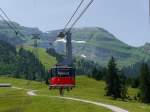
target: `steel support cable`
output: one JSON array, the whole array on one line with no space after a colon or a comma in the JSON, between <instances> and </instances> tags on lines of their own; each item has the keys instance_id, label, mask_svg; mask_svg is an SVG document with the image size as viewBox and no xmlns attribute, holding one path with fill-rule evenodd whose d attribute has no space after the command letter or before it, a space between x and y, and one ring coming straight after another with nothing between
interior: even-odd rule
<instances>
[{"instance_id":1,"label":"steel support cable","mask_svg":"<svg viewBox=\"0 0 150 112\"><path fill-rule=\"evenodd\" d=\"M71 30L78 21L83 15L87 10L91 4L92 4L94 0L91 0L84 9L80 14L78 17L73 23L69 29L70 32Z\"/></svg>"},{"instance_id":2,"label":"steel support cable","mask_svg":"<svg viewBox=\"0 0 150 112\"><path fill-rule=\"evenodd\" d=\"M20 32L19 30L10 19L6 13L5 12L1 7L0 10L4 15L8 19L4 21L7 22L7 24L9 24L9 26L11 26L11 28L15 29L16 36L19 33L22 37L25 37L25 35ZM9 20L7 21L7 20ZM10 21L8 22L8 21ZM4 17L3 18L4 18ZM3 19L4 20L4 19ZM9 23L10 22L10 23Z\"/></svg>"},{"instance_id":3,"label":"steel support cable","mask_svg":"<svg viewBox=\"0 0 150 112\"><path fill-rule=\"evenodd\" d=\"M0 14L0 18L2 18L2 20L14 31L17 35L17 32L6 19Z\"/></svg>"},{"instance_id":4,"label":"steel support cable","mask_svg":"<svg viewBox=\"0 0 150 112\"><path fill-rule=\"evenodd\" d=\"M5 12L1 7L0 10L4 15L11 24L13 27L17 29L17 28L13 23Z\"/></svg>"},{"instance_id":5,"label":"steel support cable","mask_svg":"<svg viewBox=\"0 0 150 112\"><path fill-rule=\"evenodd\" d=\"M75 15L78 11L82 4L83 4L84 0L82 0L78 6L73 14L65 26L63 30L64 32L65 30L69 24L72 20Z\"/></svg>"}]
</instances>

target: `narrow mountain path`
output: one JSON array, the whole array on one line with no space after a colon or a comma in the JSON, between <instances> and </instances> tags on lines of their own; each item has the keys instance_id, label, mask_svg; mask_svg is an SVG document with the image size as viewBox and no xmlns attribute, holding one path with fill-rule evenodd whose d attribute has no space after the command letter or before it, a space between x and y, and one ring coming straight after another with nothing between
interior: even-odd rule
<instances>
[{"instance_id":1,"label":"narrow mountain path","mask_svg":"<svg viewBox=\"0 0 150 112\"><path fill-rule=\"evenodd\" d=\"M37 96L37 94L35 92L38 90L29 90L31 91L27 91L27 94L30 96Z\"/></svg>"},{"instance_id":2,"label":"narrow mountain path","mask_svg":"<svg viewBox=\"0 0 150 112\"><path fill-rule=\"evenodd\" d=\"M114 112L130 112L128 111L123 109L116 106L111 105L107 104L102 104L104 103L97 102L86 100L76 98L68 97L54 96L42 95L38 95L34 92L36 92L36 90L29 90L31 91L27 91L27 94L30 96L42 96L51 97L63 99L68 100L77 101L85 103L93 104L99 106L112 110Z\"/></svg>"}]
</instances>

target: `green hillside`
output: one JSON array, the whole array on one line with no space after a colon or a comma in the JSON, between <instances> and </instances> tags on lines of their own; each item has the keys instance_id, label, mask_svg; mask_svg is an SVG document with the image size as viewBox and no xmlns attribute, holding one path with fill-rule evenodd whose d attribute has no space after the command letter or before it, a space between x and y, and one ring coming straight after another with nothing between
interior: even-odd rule
<instances>
[{"instance_id":1,"label":"green hillside","mask_svg":"<svg viewBox=\"0 0 150 112\"><path fill-rule=\"evenodd\" d=\"M47 53L45 52L47 51L43 48L37 48L37 54L39 58L43 65L45 65L45 68L48 69L55 65L57 63L56 58L51 56ZM25 49L30 51L34 53L35 53L35 49L33 47L29 46L24 46Z\"/></svg>"},{"instance_id":2,"label":"green hillside","mask_svg":"<svg viewBox=\"0 0 150 112\"><path fill-rule=\"evenodd\" d=\"M72 29L72 33L73 53L74 56L83 57L83 58L97 62L102 66L106 66L107 63L111 56L115 57L118 61L118 64L120 67L129 66L138 62L141 61L145 60L146 61L150 59L149 53L147 53L147 51L149 52L149 46L147 49L147 46L143 48L139 47L134 47L127 44L121 41L107 30L99 27L84 27L82 28L76 28ZM56 39L58 39L57 36L60 31L62 31L62 29L54 30L47 32L43 32L36 28L25 27L20 25L19 24L14 22L15 25L21 33L25 35L26 36L17 35L14 33L4 21L0 21L0 40L3 40L13 44L14 45L31 45L33 41L32 38L32 34L40 34L40 37L39 46L43 48L47 48L50 47L55 48L58 53L60 53L64 54L64 42L59 41L55 42ZM48 62L42 61L46 64ZM49 64L45 65L48 66Z\"/></svg>"},{"instance_id":3,"label":"green hillside","mask_svg":"<svg viewBox=\"0 0 150 112\"><path fill-rule=\"evenodd\" d=\"M0 107L4 107L0 109L0 111L9 112L7 111L16 112L17 108L18 110L20 109L22 110L18 112L30 112L37 111L35 112L45 111L49 111L62 112L66 111L73 112L78 112L79 110L82 112L92 112L90 111L99 112L109 112L109 110L92 105L88 104L79 103L79 102L65 100L49 97L47 96L54 96L58 95L58 91L56 90L48 90L48 87L44 84L43 84L36 82L30 82L30 85L26 85L28 81L19 79L8 78L0 77L0 82L5 82L10 83L14 86L39 90L37 93L40 96L32 97L27 97L26 92L26 90L5 89L0 88L0 96L2 96L2 100L0 100ZM149 112L150 110L150 106L146 104L140 103L134 100L125 102L119 99L115 100L109 97L104 96L105 90L104 92L105 85L106 84L102 81L99 82L92 79L90 79L86 77L77 77L77 84L75 88L72 91L68 92L65 91L65 96L86 99L94 101L99 101L103 103L117 105L115 106L121 107L128 110L130 112ZM138 90L129 88L129 95L132 97L136 94ZM18 105L19 103L24 105ZM14 111L10 111L13 110L14 108Z\"/></svg>"},{"instance_id":4,"label":"green hillside","mask_svg":"<svg viewBox=\"0 0 150 112\"><path fill-rule=\"evenodd\" d=\"M112 34L106 30L102 28L96 27L87 27L83 28L74 28L72 31L73 54L76 56L79 56L89 60L91 60L97 62L102 66L106 66L108 62L108 61L112 56L117 59L118 63L118 64L120 67L124 66L128 66L136 63L140 61L145 60L147 61L150 57L148 53L140 49L141 48L131 46L121 41ZM56 51L60 52L58 53L63 53L64 51L64 41L56 41L54 44ZM50 38L54 38L57 33L61 31L60 29L60 31L56 30L58 31L53 31L49 32ZM84 54L84 57L83 56Z\"/></svg>"}]
</instances>

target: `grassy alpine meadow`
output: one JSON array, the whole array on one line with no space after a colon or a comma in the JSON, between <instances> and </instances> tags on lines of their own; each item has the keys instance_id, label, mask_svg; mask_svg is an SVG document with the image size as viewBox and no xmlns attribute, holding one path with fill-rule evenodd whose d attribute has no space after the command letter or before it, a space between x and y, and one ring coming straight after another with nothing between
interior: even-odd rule
<instances>
[{"instance_id":1,"label":"grassy alpine meadow","mask_svg":"<svg viewBox=\"0 0 150 112\"><path fill-rule=\"evenodd\" d=\"M31 97L27 97L26 92L25 90L20 90L8 89L8 92L6 89L0 88L1 93L2 95L1 96L10 94L14 93L15 94L14 99L17 98L15 103L23 101L26 102L30 101L30 103L28 103L22 107L24 112L38 112L40 108L42 112L43 111L49 111L62 112L66 111L73 112L78 112L79 110L85 112L92 112L90 111L99 112L111 112L111 111L104 108L89 104L73 101L60 99L51 97L51 96L55 96L59 95L59 94L58 90L48 90L48 86L43 83L39 82L31 81L28 85L28 81L20 79L9 78L5 77L0 77L0 82L9 83L10 83L14 86L31 89L38 90L40 91L35 92L40 96ZM115 105L122 108L127 110L130 112L150 112L150 105L146 104L140 103L139 102L134 100L128 101L123 101L120 99L115 100L109 97L105 96L105 83L102 81L95 81L94 79L88 78L84 76L78 76L76 79L76 87L72 90L69 92L65 91L65 96L71 97L80 98L93 101L102 102L102 103ZM3 107L7 107L11 101L11 99L10 98L6 96L6 97L2 98L6 100L0 100L0 108L3 103L1 102L9 102L3 105ZM138 89L129 88L128 94L129 94L132 99L138 92ZM17 97L17 95L21 95L22 93L22 97ZM17 93L20 92L20 94Z\"/></svg>"},{"instance_id":2,"label":"grassy alpine meadow","mask_svg":"<svg viewBox=\"0 0 150 112\"><path fill-rule=\"evenodd\" d=\"M23 111L27 106L28 105L30 104L31 100L32 99L29 99L27 95L26 95L24 90L20 91L21 90L17 90L10 88L0 88L0 112L23 112Z\"/></svg>"},{"instance_id":3,"label":"grassy alpine meadow","mask_svg":"<svg viewBox=\"0 0 150 112\"><path fill-rule=\"evenodd\" d=\"M40 96L31 97L26 94L27 91L22 89L20 90L15 89L11 88L0 88L0 112L67 112L65 111L72 112L93 112L91 111L98 112L112 112L102 107L94 106L96 105L87 104L80 102L73 101L60 99L50 97ZM0 82L9 82L13 85L21 87L26 87L25 82L26 84L26 81L10 78L0 78ZM43 84L35 82L32 82L32 88L35 89L40 88L38 89L47 88Z\"/></svg>"},{"instance_id":4,"label":"grassy alpine meadow","mask_svg":"<svg viewBox=\"0 0 150 112\"><path fill-rule=\"evenodd\" d=\"M32 98L32 103L28 106L25 112L80 112L78 111L83 112L94 112L92 111L97 112L111 112L111 111L106 109L102 107L94 106L96 105L87 104L80 102L73 101L60 99L41 96L36 96L38 97L32 97L31 100Z\"/></svg>"},{"instance_id":5,"label":"grassy alpine meadow","mask_svg":"<svg viewBox=\"0 0 150 112\"><path fill-rule=\"evenodd\" d=\"M23 90L17 90L10 88L0 88L0 112L46 112L50 111L55 112L67 112L65 111L74 112L79 112L77 111L84 112L89 112L93 111L98 112L112 112L108 110L100 107L98 107L94 105L86 104L78 102L64 100L62 99L49 98L40 96L36 97L27 96L25 91ZM77 107L79 108L76 108Z\"/></svg>"},{"instance_id":6,"label":"grassy alpine meadow","mask_svg":"<svg viewBox=\"0 0 150 112\"><path fill-rule=\"evenodd\" d=\"M38 53L34 55L38 55L38 57L41 62L45 67L47 69L48 69L55 65L57 62L55 57L49 55L46 51L46 49L40 48L36 48L37 52ZM32 52L35 53L35 48L31 46L23 46L23 48ZM19 49L19 46L18 47Z\"/></svg>"},{"instance_id":7,"label":"grassy alpine meadow","mask_svg":"<svg viewBox=\"0 0 150 112\"><path fill-rule=\"evenodd\" d=\"M120 99L113 99L110 97L105 96L105 82L103 81L96 81L93 79L82 76L78 76L76 80L76 87L72 90L69 92L65 91L65 96L73 97L78 98L86 99L99 102L102 102L106 104L110 104L115 105L124 109L128 110L130 112L150 112L150 105L142 103L138 103L140 102L134 100L128 101L123 101ZM40 94L46 94L51 96L52 95L56 95L58 94L58 90L49 90L51 91L45 90L43 90L38 92ZM134 96L137 95L138 91L138 89L129 88L128 91L128 93L133 100L134 98Z\"/></svg>"}]
</instances>

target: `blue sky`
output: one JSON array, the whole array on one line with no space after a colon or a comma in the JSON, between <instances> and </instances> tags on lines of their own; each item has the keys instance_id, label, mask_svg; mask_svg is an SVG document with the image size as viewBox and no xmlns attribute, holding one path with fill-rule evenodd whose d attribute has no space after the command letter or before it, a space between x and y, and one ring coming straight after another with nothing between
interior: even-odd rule
<instances>
[{"instance_id":1,"label":"blue sky","mask_svg":"<svg viewBox=\"0 0 150 112\"><path fill-rule=\"evenodd\" d=\"M118 38L128 44L134 46L138 46L142 45L146 42L150 42L150 27L148 17L149 19L148 9L149 11L148 5L148 1L150 0L95 0L91 7L89 8L87 12L80 20L76 25L76 27L94 26L101 27L106 29L116 36ZM30 27L38 27L41 31L46 31L63 28L66 23L68 19L72 14L75 9L81 0L0 0L0 7L3 8L8 15L13 21L17 22L22 25ZM90 0L85 0L85 4L86 3Z\"/></svg>"}]
</instances>

